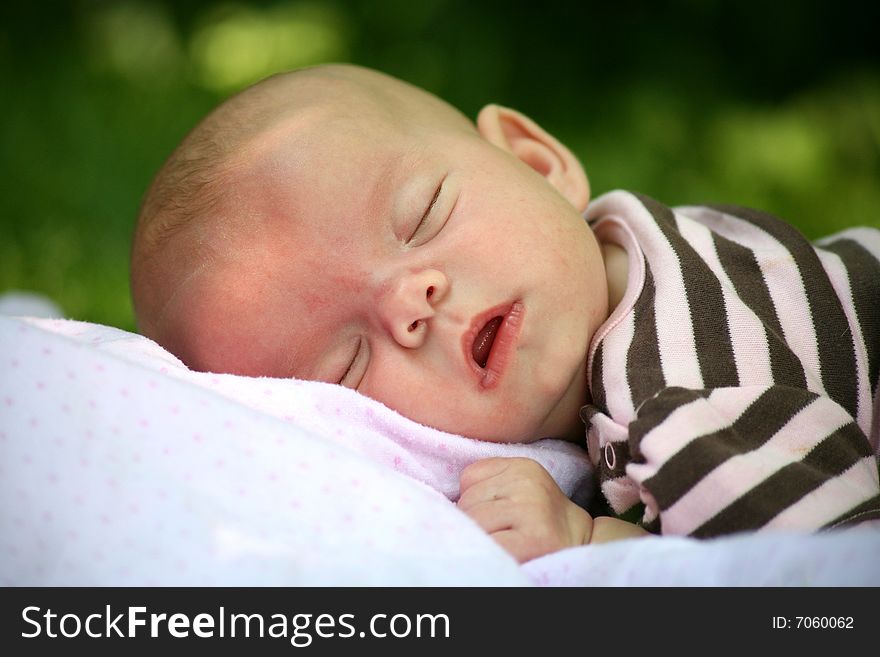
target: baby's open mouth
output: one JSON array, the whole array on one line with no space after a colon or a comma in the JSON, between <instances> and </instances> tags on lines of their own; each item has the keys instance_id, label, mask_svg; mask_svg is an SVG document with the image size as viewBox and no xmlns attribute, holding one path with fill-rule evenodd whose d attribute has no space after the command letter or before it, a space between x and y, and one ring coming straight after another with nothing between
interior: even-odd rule
<instances>
[{"instance_id":1,"label":"baby's open mouth","mask_svg":"<svg viewBox=\"0 0 880 657\"><path fill-rule=\"evenodd\" d=\"M485 368L498 330L503 320L503 316L496 316L489 320L483 328L478 333L474 341L472 348L472 356L474 360L481 368Z\"/></svg>"}]
</instances>

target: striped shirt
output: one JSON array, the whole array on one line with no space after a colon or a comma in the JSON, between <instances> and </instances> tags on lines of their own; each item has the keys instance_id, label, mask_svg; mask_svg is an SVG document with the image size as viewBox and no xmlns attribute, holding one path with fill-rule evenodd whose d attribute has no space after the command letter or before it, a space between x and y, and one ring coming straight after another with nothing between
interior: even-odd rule
<instances>
[{"instance_id":1,"label":"striped shirt","mask_svg":"<svg viewBox=\"0 0 880 657\"><path fill-rule=\"evenodd\" d=\"M624 298L593 338L587 366L592 401L580 411L587 426L587 444L605 498L617 514L644 505L641 523L651 531L700 537L763 529L821 529L880 517L877 452L880 429L878 383L880 364L880 229L854 228L813 244L787 224L765 213L732 206L670 208L643 196L615 190L593 201L585 214L599 240L619 244L629 255L629 276Z\"/></svg>"}]
</instances>

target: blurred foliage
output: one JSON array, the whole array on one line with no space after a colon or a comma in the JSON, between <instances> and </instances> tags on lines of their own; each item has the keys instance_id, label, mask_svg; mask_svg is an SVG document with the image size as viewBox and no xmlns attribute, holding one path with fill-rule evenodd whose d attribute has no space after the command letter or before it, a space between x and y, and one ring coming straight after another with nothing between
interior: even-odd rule
<instances>
[{"instance_id":1,"label":"blurred foliage","mask_svg":"<svg viewBox=\"0 0 880 657\"><path fill-rule=\"evenodd\" d=\"M488 101L520 108L569 145L584 162L596 194L618 187L636 189L668 203L729 202L760 207L783 216L814 238L852 224L880 225L880 12L872 3L677 0L670 2L482 2L462 0L277 0L270 2L178 2L155 0L83 0L50 6L46 3L5 3L0 12L0 67L6 99L0 106L2 197L0 208L0 288L41 291L59 303L70 317L133 329L127 274L130 235L139 202L155 170L194 123L226 95L274 71L325 61L350 61L377 68L432 90L472 116Z\"/></svg>"}]
</instances>

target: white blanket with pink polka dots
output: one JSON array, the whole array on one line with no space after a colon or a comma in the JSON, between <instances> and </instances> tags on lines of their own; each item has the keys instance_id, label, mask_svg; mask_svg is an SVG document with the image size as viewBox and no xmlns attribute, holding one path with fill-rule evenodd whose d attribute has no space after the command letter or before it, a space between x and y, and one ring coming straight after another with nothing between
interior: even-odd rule
<instances>
[{"instance_id":1,"label":"white blanket with pink polka dots","mask_svg":"<svg viewBox=\"0 0 880 657\"><path fill-rule=\"evenodd\" d=\"M880 531L861 531L823 537L733 538L701 544L685 539L651 539L572 549L519 566L454 506L461 468L486 456L528 456L541 462L569 494L583 485L590 472L582 450L557 440L518 446L483 443L425 428L350 390L319 383L195 373L147 338L104 326L68 320L0 317L0 585L443 585L791 583L791 571L800 583L880 583L875 555L880 553ZM758 549L766 556L767 548L788 570L740 567ZM820 566L830 554L848 557L833 570Z\"/></svg>"},{"instance_id":2,"label":"white blanket with pink polka dots","mask_svg":"<svg viewBox=\"0 0 880 657\"><path fill-rule=\"evenodd\" d=\"M262 379L192 372L165 350L144 337L101 325L55 319L0 318L2 354L0 449L0 530L4 581L16 584L162 584L171 582L199 584L500 583L520 584L527 581L520 569L448 501L457 497L459 472L470 462L491 455L525 455L541 461L569 493L590 473L583 451L559 440L520 446L476 442L420 426L375 402L339 386L292 380Z\"/></svg>"}]
</instances>

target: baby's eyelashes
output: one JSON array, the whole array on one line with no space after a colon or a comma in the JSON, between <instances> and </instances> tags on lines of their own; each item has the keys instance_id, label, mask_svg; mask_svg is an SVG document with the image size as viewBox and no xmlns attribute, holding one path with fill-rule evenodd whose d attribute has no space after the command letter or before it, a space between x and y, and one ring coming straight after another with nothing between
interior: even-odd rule
<instances>
[{"instance_id":1,"label":"baby's eyelashes","mask_svg":"<svg viewBox=\"0 0 880 657\"><path fill-rule=\"evenodd\" d=\"M368 346L365 340L361 337L359 337L353 354L344 373L336 383L348 388L357 389L363 379L366 369L368 357Z\"/></svg>"},{"instance_id":2,"label":"baby's eyelashes","mask_svg":"<svg viewBox=\"0 0 880 657\"><path fill-rule=\"evenodd\" d=\"M405 243L408 246L418 246L430 240L446 224L443 222L434 230L430 230L437 222L432 220L437 211L439 203L442 197L444 184L446 180L446 175L439 182L420 219Z\"/></svg>"}]
</instances>

